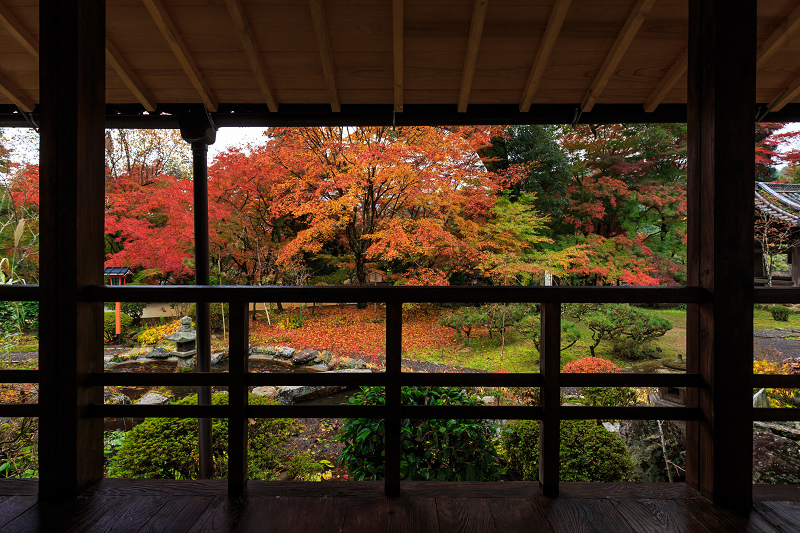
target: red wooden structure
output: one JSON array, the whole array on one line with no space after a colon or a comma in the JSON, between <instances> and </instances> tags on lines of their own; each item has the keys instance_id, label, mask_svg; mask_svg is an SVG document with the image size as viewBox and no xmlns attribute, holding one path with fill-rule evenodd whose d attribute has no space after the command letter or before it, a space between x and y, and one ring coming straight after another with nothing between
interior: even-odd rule
<instances>
[{"instance_id":1,"label":"red wooden structure","mask_svg":"<svg viewBox=\"0 0 800 533\"><path fill-rule=\"evenodd\" d=\"M112 266L104 268L104 276L110 277L110 286L122 286L126 284L126 278L134 273L129 267L116 267ZM115 344L120 344L121 326L121 302L115 302Z\"/></svg>"}]
</instances>

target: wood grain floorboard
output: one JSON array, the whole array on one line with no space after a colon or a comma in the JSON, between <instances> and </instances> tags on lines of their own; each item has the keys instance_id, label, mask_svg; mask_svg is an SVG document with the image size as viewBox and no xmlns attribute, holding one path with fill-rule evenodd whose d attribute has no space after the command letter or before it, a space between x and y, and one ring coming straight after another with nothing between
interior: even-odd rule
<instances>
[{"instance_id":1,"label":"wood grain floorboard","mask_svg":"<svg viewBox=\"0 0 800 533\"><path fill-rule=\"evenodd\" d=\"M684 483L665 483L613 482L604 483L588 482L566 482L559 485L559 498L604 499L610 498L625 499L638 498L667 500L672 499L702 499L701 494Z\"/></svg>"},{"instance_id":2,"label":"wood grain floorboard","mask_svg":"<svg viewBox=\"0 0 800 533\"><path fill-rule=\"evenodd\" d=\"M37 502L36 496L3 496L0 500L0 524L4 524L14 519L26 511L32 508Z\"/></svg>"},{"instance_id":3,"label":"wood grain floorboard","mask_svg":"<svg viewBox=\"0 0 800 533\"><path fill-rule=\"evenodd\" d=\"M553 526L545 516L537 499L531 498L488 498L487 502L490 508L498 533L531 532L548 532L553 531Z\"/></svg>"},{"instance_id":4,"label":"wood grain floorboard","mask_svg":"<svg viewBox=\"0 0 800 533\"><path fill-rule=\"evenodd\" d=\"M116 497L116 504L107 512L100 517L94 524L82 531L86 533L119 533L138 532L146 522L164 506L168 499L160 496L141 496L136 498Z\"/></svg>"},{"instance_id":5,"label":"wood grain floorboard","mask_svg":"<svg viewBox=\"0 0 800 533\"><path fill-rule=\"evenodd\" d=\"M637 529L632 529L610 501L598 499L584 499L562 498L553 499L541 497L538 500L543 513L552 525L555 532L572 533L599 533L603 532L624 533L638 533Z\"/></svg>"},{"instance_id":6,"label":"wood grain floorboard","mask_svg":"<svg viewBox=\"0 0 800 533\"><path fill-rule=\"evenodd\" d=\"M341 533L346 511L345 502L334 498L272 497L264 498L249 498L247 507L236 527L236 531L247 532L290 532Z\"/></svg>"},{"instance_id":7,"label":"wood grain floorboard","mask_svg":"<svg viewBox=\"0 0 800 533\"><path fill-rule=\"evenodd\" d=\"M70 504L66 505L59 505L40 502L8 523L0 529L0 533L15 533L49 531L62 533L69 531L83 531L89 527L116 502L111 497L90 495L80 497Z\"/></svg>"},{"instance_id":8,"label":"wood grain floorboard","mask_svg":"<svg viewBox=\"0 0 800 533\"><path fill-rule=\"evenodd\" d=\"M139 531L139 533L187 533L215 498L208 496L171 496L161 509L157 511Z\"/></svg>"},{"instance_id":9,"label":"wood grain floorboard","mask_svg":"<svg viewBox=\"0 0 800 533\"><path fill-rule=\"evenodd\" d=\"M237 526L247 508L247 502L243 499L231 499L225 496L219 496L214 498L203 513L199 516L194 524L189 529L189 533L228 533L233 531L237 531Z\"/></svg>"},{"instance_id":10,"label":"wood grain floorboard","mask_svg":"<svg viewBox=\"0 0 800 533\"><path fill-rule=\"evenodd\" d=\"M439 528L441 532L461 532L466 533L495 532L496 529L489 504L485 498L437 498L436 502L439 522Z\"/></svg>"},{"instance_id":11,"label":"wood grain floorboard","mask_svg":"<svg viewBox=\"0 0 800 533\"><path fill-rule=\"evenodd\" d=\"M753 512L742 515L722 510L713 506L706 500L704 501L698 500L685 501L684 504L690 514L695 517L706 526L709 530L728 533L733 532L758 533L770 533L774 532L774 527L757 514Z\"/></svg>"},{"instance_id":12,"label":"wood grain floorboard","mask_svg":"<svg viewBox=\"0 0 800 533\"><path fill-rule=\"evenodd\" d=\"M434 498L410 498L403 496L395 498L384 497L348 501L343 530L347 533L370 533L374 532L397 533L435 533L439 531L436 503Z\"/></svg>"},{"instance_id":13,"label":"wood grain floorboard","mask_svg":"<svg viewBox=\"0 0 800 533\"><path fill-rule=\"evenodd\" d=\"M797 533L800 529L800 505L796 502L759 502L754 508L754 512L774 527L776 531L790 533Z\"/></svg>"},{"instance_id":14,"label":"wood grain floorboard","mask_svg":"<svg viewBox=\"0 0 800 533\"><path fill-rule=\"evenodd\" d=\"M635 531L643 533L678 532L695 533L710 533L709 528L696 518L680 500L663 500L637 499L635 500L614 500L614 506Z\"/></svg>"}]
</instances>

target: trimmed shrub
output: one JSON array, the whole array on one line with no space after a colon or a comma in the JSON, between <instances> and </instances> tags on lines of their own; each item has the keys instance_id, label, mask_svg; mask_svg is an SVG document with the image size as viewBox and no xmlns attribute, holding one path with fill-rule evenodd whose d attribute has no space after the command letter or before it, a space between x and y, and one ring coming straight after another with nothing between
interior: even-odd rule
<instances>
[{"instance_id":1,"label":"trimmed shrub","mask_svg":"<svg viewBox=\"0 0 800 533\"><path fill-rule=\"evenodd\" d=\"M416 480L467 481L497 480L502 470L494 443L495 426L484 421L455 419L427 420L403 419L401 429L401 478ZM356 480L375 479L384 479L384 443L385 427L383 419L358 418L346 421L336 439L345 444L338 461L346 466ZM461 389L441 387L402 387L402 404L407 405L481 405L479 400L470 397ZM385 397L383 387L366 387L349 399L350 404L367 405L385 405Z\"/></svg>"},{"instance_id":2,"label":"trimmed shrub","mask_svg":"<svg viewBox=\"0 0 800 533\"><path fill-rule=\"evenodd\" d=\"M199 474L198 427L197 419L159 418L149 418L127 433L109 468L109 477L181 479L196 479ZM249 447L248 452L248 475L250 479L276 479L288 460L284 455L284 445L288 436L296 430L296 422L288 419L252 419L247 426ZM228 436L228 419L212 419L212 450L215 478L227 478L228 460L227 440ZM249 394L249 405L276 404L273 400ZM216 393L211 396L213 405L227 405L228 393ZM198 396L192 395L174 403L178 405L196 405Z\"/></svg>"},{"instance_id":3,"label":"trimmed shrub","mask_svg":"<svg viewBox=\"0 0 800 533\"><path fill-rule=\"evenodd\" d=\"M624 406L636 400L636 390L630 387L581 387L580 392L583 397L583 402L590 406ZM615 373L620 370L614 363L600 358L592 357L588 357L573 361L566 364L563 369L563 373Z\"/></svg>"},{"instance_id":4,"label":"trimmed shrub","mask_svg":"<svg viewBox=\"0 0 800 533\"><path fill-rule=\"evenodd\" d=\"M104 337L107 342L110 342L114 340L116 333L116 317L115 312L104 312ZM125 340L130 338L133 333L132 321L131 317L121 312L120 319L121 332L120 335L120 340Z\"/></svg>"},{"instance_id":5,"label":"trimmed shrub","mask_svg":"<svg viewBox=\"0 0 800 533\"><path fill-rule=\"evenodd\" d=\"M562 420L560 432L560 480L568 482L607 482L626 481L632 477L632 460L627 456L624 442L621 437L590 421L580 420ZM537 480L539 468L539 421L510 421L502 435L501 445L506 455L508 472L524 480Z\"/></svg>"},{"instance_id":6,"label":"trimmed shrub","mask_svg":"<svg viewBox=\"0 0 800 533\"><path fill-rule=\"evenodd\" d=\"M789 319L789 315L790 311L787 307L781 306L774 306L769 309L775 321L787 322Z\"/></svg>"},{"instance_id":7,"label":"trimmed shrub","mask_svg":"<svg viewBox=\"0 0 800 533\"><path fill-rule=\"evenodd\" d=\"M229 309L229 305L225 303L214 302L210 304L210 324L213 332L222 332L223 328L223 319L227 330L230 314ZM196 309L196 304L191 304L186 315L191 317L192 321L196 323L197 314Z\"/></svg>"},{"instance_id":8,"label":"trimmed shrub","mask_svg":"<svg viewBox=\"0 0 800 533\"><path fill-rule=\"evenodd\" d=\"M567 373L615 373L619 371L619 367L612 362L601 358L593 357L587 357L569 362L563 367L562 372Z\"/></svg>"}]
</instances>

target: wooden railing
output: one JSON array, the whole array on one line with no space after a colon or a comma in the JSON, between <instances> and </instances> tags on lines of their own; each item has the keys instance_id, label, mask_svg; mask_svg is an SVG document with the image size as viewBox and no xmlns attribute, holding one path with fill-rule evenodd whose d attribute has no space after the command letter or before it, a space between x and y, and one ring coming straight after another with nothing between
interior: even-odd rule
<instances>
[{"instance_id":1,"label":"wooden railing","mask_svg":"<svg viewBox=\"0 0 800 533\"><path fill-rule=\"evenodd\" d=\"M702 420L704 415L699 407L561 407L560 387L610 386L707 387L700 373L670 374L561 374L560 369L560 319L562 303L671 303L702 304L710 302L711 294L702 288L568 287L340 287L98 286L85 289L81 299L92 302L115 301L227 302L230 306L230 364L228 373L90 373L87 381L89 386L209 386L228 387L229 405L153 406L125 405L90 405L89 417L154 417L227 418L229 422L229 494L242 494L247 480L246 418L300 417L307 418L385 418L385 489L387 494L398 494L400 483L400 427L403 418L541 419L540 480L545 495L558 495L559 429L561 420L586 419ZM386 360L384 373L328 374L248 373L248 306L251 301L322 302L383 302L386 306ZM401 369L402 335L402 304L406 302L467 303L509 302L537 302L541 304L540 373L404 373ZM263 385L385 386L386 403L382 406L344 406L248 405L247 387ZM401 404L401 386L494 387L541 387L541 406L407 406ZM800 289L756 288L755 302L800 302ZM753 386L800 388L800 376L754 375ZM37 286L0 286L0 300L38 300ZM800 420L799 409L753 409L753 420ZM39 371L1 371L0 383L39 382ZM0 405L0 416L39 416L39 405Z\"/></svg>"}]
</instances>

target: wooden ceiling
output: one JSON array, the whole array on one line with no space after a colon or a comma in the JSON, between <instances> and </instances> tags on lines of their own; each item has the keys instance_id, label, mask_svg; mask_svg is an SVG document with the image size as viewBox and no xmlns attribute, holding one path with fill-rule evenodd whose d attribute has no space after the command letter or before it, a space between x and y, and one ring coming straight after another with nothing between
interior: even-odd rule
<instances>
[{"instance_id":1,"label":"wooden ceiling","mask_svg":"<svg viewBox=\"0 0 800 533\"><path fill-rule=\"evenodd\" d=\"M629 104L649 113L666 104L685 104L686 84L688 0L126 0L107 0L106 101L110 104L135 104L151 112L176 104L202 103L212 113L225 105L260 104L273 113L290 104L324 104L330 114L348 105L385 105L399 113L407 106L436 104L467 112L472 105L513 105L522 112L546 104L569 105L590 114L595 104ZM758 6L758 66L757 99L763 110L779 111L784 105L800 101L800 0L762 0ZM33 112L38 102L38 2L29 0L0 0L0 104L13 104L25 112Z\"/></svg>"}]
</instances>

